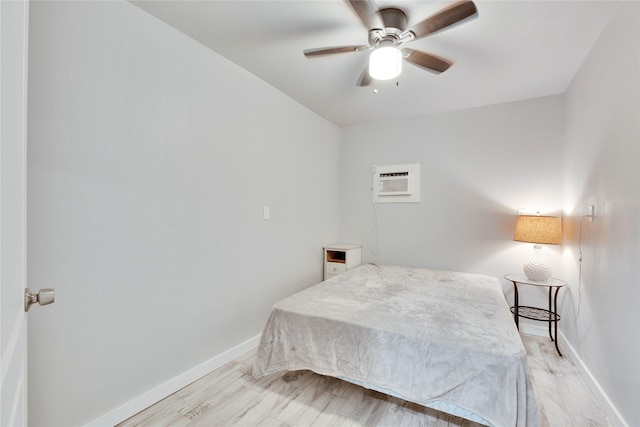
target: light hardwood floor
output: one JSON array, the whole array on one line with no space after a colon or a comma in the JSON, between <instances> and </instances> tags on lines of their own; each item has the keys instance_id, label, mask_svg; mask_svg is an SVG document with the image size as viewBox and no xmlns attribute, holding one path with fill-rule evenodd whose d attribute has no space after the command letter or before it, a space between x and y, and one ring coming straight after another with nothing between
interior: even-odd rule
<instances>
[{"instance_id":1,"label":"light hardwood floor","mask_svg":"<svg viewBox=\"0 0 640 427\"><path fill-rule=\"evenodd\" d=\"M275 374L261 379L254 379L251 374L255 351L252 351L202 378L120 424L119 427L167 426L378 426L478 427L478 424L376 392L336 379L305 371ZM523 335L543 426L556 427L611 426L595 402L586 385L569 359L558 357L552 342L547 338Z\"/></svg>"}]
</instances>

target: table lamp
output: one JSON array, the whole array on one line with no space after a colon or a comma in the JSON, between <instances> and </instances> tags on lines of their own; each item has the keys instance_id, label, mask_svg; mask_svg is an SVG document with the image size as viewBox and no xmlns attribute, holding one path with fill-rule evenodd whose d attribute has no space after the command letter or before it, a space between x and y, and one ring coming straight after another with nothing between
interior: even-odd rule
<instances>
[{"instance_id":1,"label":"table lamp","mask_svg":"<svg viewBox=\"0 0 640 427\"><path fill-rule=\"evenodd\" d=\"M518 215L514 235L514 240L523 242L534 243L534 251L532 256L528 262L523 266L523 271L529 280L544 282L550 278L552 273L550 264L542 255L542 244L562 244L562 223L560 217L533 215Z\"/></svg>"}]
</instances>

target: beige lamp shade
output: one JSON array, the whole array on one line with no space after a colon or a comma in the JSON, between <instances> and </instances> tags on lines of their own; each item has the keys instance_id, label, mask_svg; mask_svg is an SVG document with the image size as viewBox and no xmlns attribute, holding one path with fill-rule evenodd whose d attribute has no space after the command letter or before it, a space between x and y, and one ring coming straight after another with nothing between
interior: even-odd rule
<instances>
[{"instance_id":1,"label":"beige lamp shade","mask_svg":"<svg viewBox=\"0 0 640 427\"><path fill-rule=\"evenodd\" d=\"M518 215L514 235L514 240L517 241L539 244L562 244L562 224L561 217L526 215Z\"/></svg>"}]
</instances>

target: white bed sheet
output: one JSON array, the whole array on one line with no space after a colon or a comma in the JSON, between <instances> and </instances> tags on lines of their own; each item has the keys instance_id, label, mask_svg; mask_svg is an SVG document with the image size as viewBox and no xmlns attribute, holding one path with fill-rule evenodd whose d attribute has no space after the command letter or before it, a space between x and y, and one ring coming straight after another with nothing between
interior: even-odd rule
<instances>
[{"instance_id":1,"label":"white bed sheet","mask_svg":"<svg viewBox=\"0 0 640 427\"><path fill-rule=\"evenodd\" d=\"M526 359L526 353L497 279L492 277L474 274L367 264L290 296L275 305L262 335L252 375L259 377L280 371L308 369L321 374L340 378L420 404L449 412L446 407L458 407L462 411L454 414L498 427L507 426L536 426L540 424Z\"/></svg>"}]
</instances>

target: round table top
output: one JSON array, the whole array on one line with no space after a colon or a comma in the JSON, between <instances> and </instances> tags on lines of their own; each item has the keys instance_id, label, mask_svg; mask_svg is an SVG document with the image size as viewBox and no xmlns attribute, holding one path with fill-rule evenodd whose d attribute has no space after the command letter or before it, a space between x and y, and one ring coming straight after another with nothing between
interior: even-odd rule
<instances>
[{"instance_id":1,"label":"round table top","mask_svg":"<svg viewBox=\"0 0 640 427\"><path fill-rule=\"evenodd\" d=\"M525 274L508 274L503 277L510 281L529 285L538 286L555 287L559 287L566 286L566 282L559 279L551 278L543 282L541 281L536 281L528 279Z\"/></svg>"}]
</instances>

